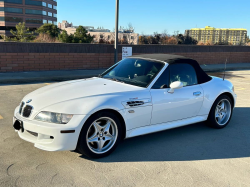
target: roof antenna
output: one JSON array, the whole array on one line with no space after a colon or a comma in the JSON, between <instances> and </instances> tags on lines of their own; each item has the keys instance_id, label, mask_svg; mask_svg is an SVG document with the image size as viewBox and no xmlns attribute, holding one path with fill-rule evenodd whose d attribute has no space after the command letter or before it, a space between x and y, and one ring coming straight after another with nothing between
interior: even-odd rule
<instances>
[{"instance_id":1,"label":"roof antenna","mask_svg":"<svg viewBox=\"0 0 250 187\"><path fill-rule=\"evenodd\" d=\"M226 66L227 62L227 58L226 58L224 71L223 82L225 78Z\"/></svg>"}]
</instances>

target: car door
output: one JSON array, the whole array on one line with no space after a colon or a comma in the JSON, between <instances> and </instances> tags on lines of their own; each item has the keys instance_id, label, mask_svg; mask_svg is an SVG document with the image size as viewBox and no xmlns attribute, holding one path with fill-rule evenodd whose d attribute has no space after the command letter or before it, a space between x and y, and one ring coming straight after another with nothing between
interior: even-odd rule
<instances>
[{"instance_id":1,"label":"car door","mask_svg":"<svg viewBox=\"0 0 250 187\"><path fill-rule=\"evenodd\" d=\"M203 91L201 87L198 83L196 73L194 68L190 64L184 63L178 63L174 64L170 64L167 68L158 79L152 87L150 91L152 99L153 108L152 112L151 125L169 122L193 117L197 115L202 105L203 101ZM179 81L183 83L183 87L179 89L175 89L173 93L169 93L169 85L174 81Z\"/></svg>"}]
</instances>

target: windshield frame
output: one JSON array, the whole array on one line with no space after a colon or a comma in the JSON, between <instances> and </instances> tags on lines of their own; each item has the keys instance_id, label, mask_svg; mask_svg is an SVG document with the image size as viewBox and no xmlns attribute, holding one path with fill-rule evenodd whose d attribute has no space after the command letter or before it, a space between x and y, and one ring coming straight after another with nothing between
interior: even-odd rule
<instances>
[{"instance_id":1,"label":"windshield frame","mask_svg":"<svg viewBox=\"0 0 250 187\"><path fill-rule=\"evenodd\" d=\"M132 59L139 60L137 59L148 61L159 63L162 63L163 65L162 67L158 72L152 79L145 87L143 86L142 86L131 84L124 82L122 83L127 84L133 86L139 87L142 88L149 88L151 86L152 88L152 83L156 81L154 80L157 80L164 70L166 66L167 63L166 62L154 59L147 58L133 57L128 57L126 58ZM97 77L105 79L111 80L113 79L105 78L102 76L107 73L113 69L120 63L122 62L122 60L118 62L109 68ZM117 81L119 82L123 81L121 80L122 81Z\"/></svg>"}]
</instances>

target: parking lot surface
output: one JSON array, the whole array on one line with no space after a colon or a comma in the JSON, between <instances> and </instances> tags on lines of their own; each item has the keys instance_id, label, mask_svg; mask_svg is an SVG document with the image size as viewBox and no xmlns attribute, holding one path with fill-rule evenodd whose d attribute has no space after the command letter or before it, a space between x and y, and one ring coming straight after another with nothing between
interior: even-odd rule
<instances>
[{"instance_id":1,"label":"parking lot surface","mask_svg":"<svg viewBox=\"0 0 250 187\"><path fill-rule=\"evenodd\" d=\"M238 98L231 122L226 128L218 130L210 128L201 123L129 139L122 142L118 147L116 151L106 158L95 160L89 159L73 151L55 152L47 152L34 148L33 144L27 142L20 139L12 126L12 119L14 110L24 96L28 93L49 83L9 85L0 85L0 186L100 186L193 186L197 186L201 187L212 186L250 186L250 75L250 71L236 71L232 72L227 72L226 79L230 80L235 86L235 91L238 96ZM212 75L222 76L221 72Z\"/></svg>"}]
</instances>

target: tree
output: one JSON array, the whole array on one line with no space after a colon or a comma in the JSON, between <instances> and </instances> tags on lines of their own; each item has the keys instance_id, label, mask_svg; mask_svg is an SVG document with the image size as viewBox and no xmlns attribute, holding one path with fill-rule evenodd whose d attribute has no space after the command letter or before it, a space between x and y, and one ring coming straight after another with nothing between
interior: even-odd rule
<instances>
[{"instance_id":1,"label":"tree","mask_svg":"<svg viewBox=\"0 0 250 187\"><path fill-rule=\"evenodd\" d=\"M60 35L60 30L57 26L57 25L52 24L48 23L46 24L45 24L38 28L36 32L40 34L47 34L51 36L52 37L58 37L59 33Z\"/></svg>"},{"instance_id":2,"label":"tree","mask_svg":"<svg viewBox=\"0 0 250 187\"><path fill-rule=\"evenodd\" d=\"M185 36L182 34L178 34L176 38L178 42L178 44L192 44L196 45L198 42L198 41L189 36Z\"/></svg>"},{"instance_id":3,"label":"tree","mask_svg":"<svg viewBox=\"0 0 250 187\"><path fill-rule=\"evenodd\" d=\"M74 34L74 42L71 43L91 43L93 39L93 38L83 26L79 26L76 30L76 32Z\"/></svg>"},{"instance_id":4,"label":"tree","mask_svg":"<svg viewBox=\"0 0 250 187\"><path fill-rule=\"evenodd\" d=\"M16 26L16 31L10 30L11 34L14 36L14 40L22 42L26 42L30 40L34 39L34 33L29 31L28 27L27 29L24 22L22 23L18 23Z\"/></svg>"},{"instance_id":5,"label":"tree","mask_svg":"<svg viewBox=\"0 0 250 187\"><path fill-rule=\"evenodd\" d=\"M72 42L72 38L70 38L70 37L64 29L59 35L58 37L60 42L67 43L71 43Z\"/></svg>"}]
</instances>

